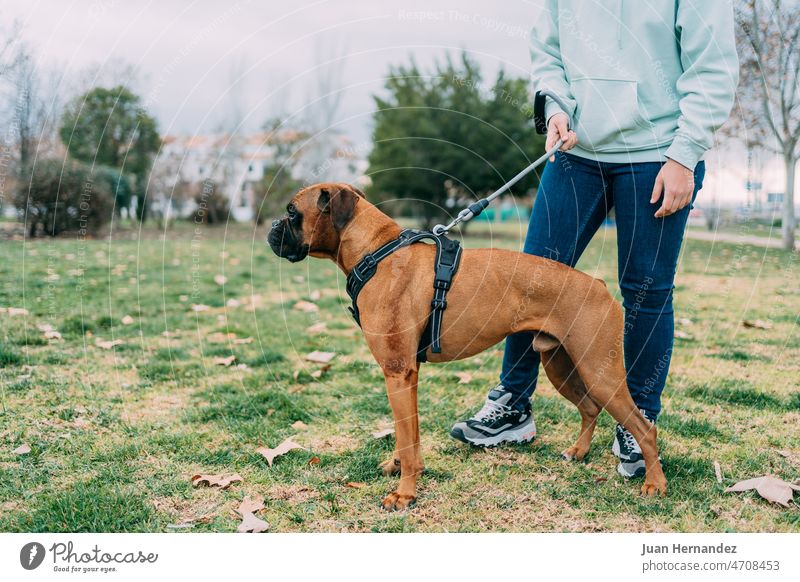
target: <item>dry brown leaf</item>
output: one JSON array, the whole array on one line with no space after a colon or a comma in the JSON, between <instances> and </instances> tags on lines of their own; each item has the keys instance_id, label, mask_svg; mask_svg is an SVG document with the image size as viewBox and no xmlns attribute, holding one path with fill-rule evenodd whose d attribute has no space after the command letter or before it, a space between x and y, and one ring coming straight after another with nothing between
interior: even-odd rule
<instances>
[{"instance_id":1,"label":"dry brown leaf","mask_svg":"<svg viewBox=\"0 0 800 582\"><path fill-rule=\"evenodd\" d=\"M387 428L385 429L376 431L372 433L372 437L375 439L380 439L388 436L392 434L394 434L395 430L394 428Z\"/></svg>"},{"instance_id":2,"label":"dry brown leaf","mask_svg":"<svg viewBox=\"0 0 800 582\"><path fill-rule=\"evenodd\" d=\"M243 533L259 533L267 531L269 527L265 521L255 516L255 512L264 509L263 499L259 497L252 499L246 495L236 511L242 516L242 522L238 527L236 532Z\"/></svg>"},{"instance_id":3,"label":"dry brown leaf","mask_svg":"<svg viewBox=\"0 0 800 582\"><path fill-rule=\"evenodd\" d=\"M316 304L307 301L301 300L294 304L293 309L302 311L308 313L317 312L319 308Z\"/></svg>"},{"instance_id":4,"label":"dry brown leaf","mask_svg":"<svg viewBox=\"0 0 800 582\"><path fill-rule=\"evenodd\" d=\"M316 350L306 355L305 360L317 363L325 364L329 362L337 355L333 352L324 352Z\"/></svg>"},{"instance_id":5,"label":"dry brown leaf","mask_svg":"<svg viewBox=\"0 0 800 582\"><path fill-rule=\"evenodd\" d=\"M236 355L232 355L227 357L221 357L221 356L213 358L213 365L220 365L226 367L230 366L236 359Z\"/></svg>"},{"instance_id":6,"label":"dry brown leaf","mask_svg":"<svg viewBox=\"0 0 800 582\"><path fill-rule=\"evenodd\" d=\"M471 373L467 372L456 372L455 374L459 379L459 384L467 384L472 381L473 377Z\"/></svg>"},{"instance_id":7,"label":"dry brown leaf","mask_svg":"<svg viewBox=\"0 0 800 582\"><path fill-rule=\"evenodd\" d=\"M5 312L12 316L23 315L27 315L29 314L28 310L24 308L9 307L7 308L0 308L0 312Z\"/></svg>"},{"instance_id":8,"label":"dry brown leaf","mask_svg":"<svg viewBox=\"0 0 800 582\"><path fill-rule=\"evenodd\" d=\"M347 484L346 482L346 487L359 489L360 488L366 487L366 483L360 482L348 482Z\"/></svg>"},{"instance_id":9,"label":"dry brown leaf","mask_svg":"<svg viewBox=\"0 0 800 582\"><path fill-rule=\"evenodd\" d=\"M219 487L222 489L226 489L235 483L244 481L238 473L229 475L221 474L222 475L202 474L194 475L191 480L194 487L204 486L213 487Z\"/></svg>"},{"instance_id":10,"label":"dry brown leaf","mask_svg":"<svg viewBox=\"0 0 800 582\"><path fill-rule=\"evenodd\" d=\"M789 503L793 498L793 491L800 491L800 486L786 482L774 475L767 475L741 481L726 489L725 492L740 492L755 489L761 497L771 502L776 503L785 507L789 507Z\"/></svg>"},{"instance_id":11,"label":"dry brown leaf","mask_svg":"<svg viewBox=\"0 0 800 582\"><path fill-rule=\"evenodd\" d=\"M12 454L21 455L27 454L31 452L31 447L27 444L23 444L12 451Z\"/></svg>"},{"instance_id":12,"label":"dry brown leaf","mask_svg":"<svg viewBox=\"0 0 800 582\"><path fill-rule=\"evenodd\" d=\"M98 339L94 340L96 346L102 349L110 350L116 346L124 344L124 341L121 339L117 339L110 341L106 341Z\"/></svg>"},{"instance_id":13,"label":"dry brown leaf","mask_svg":"<svg viewBox=\"0 0 800 582\"><path fill-rule=\"evenodd\" d=\"M291 425L291 427L297 430L299 430L304 429L308 427L308 425L302 421L298 420Z\"/></svg>"},{"instance_id":14,"label":"dry brown leaf","mask_svg":"<svg viewBox=\"0 0 800 582\"><path fill-rule=\"evenodd\" d=\"M304 447L296 443L289 437L273 449L267 447L263 447L256 449L256 452L262 455L267 461L269 466L271 467L275 458L285 454L294 449L305 449Z\"/></svg>"},{"instance_id":15,"label":"dry brown leaf","mask_svg":"<svg viewBox=\"0 0 800 582\"><path fill-rule=\"evenodd\" d=\"M759 329L766 330L770 329L772 326L770 322L758 319L752 321L748 320L744 320L742 323L745 328Z\"/></svg>"},{"instance_id":16,"label":"dry brown leaf","mask_svg":"<svg viewBox=\"0 0 800 582\"><path fill-rule=\"evenodd\" d=\"M316 465L320 463L321 461L319 457L315 456L309 460L308 465Z\"/></svg>"},{"instance_id":17,"label":"dry brown leaf","mask_svg":"<svg viewBox=\"0 0 800 582\"><path fill-rule=\"evenodd\" d=\"M310 334L317 334L325 332L327 329L327 324L324 322L318 322L306 328L306 332Z\"/></svg>"}]
</instances>

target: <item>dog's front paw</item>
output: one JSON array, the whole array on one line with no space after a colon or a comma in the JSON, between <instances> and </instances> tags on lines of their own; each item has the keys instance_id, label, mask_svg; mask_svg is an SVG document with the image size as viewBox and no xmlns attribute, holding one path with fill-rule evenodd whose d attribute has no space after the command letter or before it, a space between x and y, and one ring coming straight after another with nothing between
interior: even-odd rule
<instances>
[{"instance_id":1,"label":"dog's front paw","mask_svg":"<svg viewBox=\"0 0 800 582\"><path fill-rule=\"evenodd\" d=\"M416 501L416 497L412 495L407 495L399 494L396 490L385 497L382 502L382 508L387 511L401 511L413 507Z\"/></svg>"},{"instance_id":2,"label":"dog's front paw","mask_svg":"<svg viewBox=\"0 0 800 582\"><path fill-rule=\"evenodd\" d=\"M391 476L396 475L400 473L401 468L400 459L393 457L379 464L379 467L382 471L385 476Z\"/></svg>"},{"instance_id":3,"label":"dog's front paw","mask_svg":"<svg viewBox=\"0 0 800 582\"><path fill-rule=\"evenodd\" d=\"M647 497L654 496L658 494L662 496L666 495L667 485L666 481L662 480L661 482L653 482L645 481L641 488L641 495Z\"/></svg>"}]
</instances>

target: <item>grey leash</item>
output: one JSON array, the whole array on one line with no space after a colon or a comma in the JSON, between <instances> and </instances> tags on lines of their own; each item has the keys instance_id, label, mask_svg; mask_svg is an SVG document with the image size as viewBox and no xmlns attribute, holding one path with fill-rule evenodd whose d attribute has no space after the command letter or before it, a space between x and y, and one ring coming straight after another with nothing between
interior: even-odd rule
<instances>
[{"instance_id":1,"label":"grey leash","mask_svg":"<svg viewBox=\"0 0 800 582\"><path fill-rule=\"evenodd\" d=\"M490 195L471 204L466 208L460 211L458 215L447 225L439 224L432 229L433 234L439 236L444 234L457 225L462 222L466 222L478 215L495 199L503 194L524 177L558 151L563 144L563 140L559 139L546 153L537 159L497 190ZM553 99L563 112L570 111L563 102L556 94L544 88L537 93L537 99L540 94L543 100L546 97ZM573 127L572 118L567 114L570 118L568 128Z\"/></svg>"}]
</instances>

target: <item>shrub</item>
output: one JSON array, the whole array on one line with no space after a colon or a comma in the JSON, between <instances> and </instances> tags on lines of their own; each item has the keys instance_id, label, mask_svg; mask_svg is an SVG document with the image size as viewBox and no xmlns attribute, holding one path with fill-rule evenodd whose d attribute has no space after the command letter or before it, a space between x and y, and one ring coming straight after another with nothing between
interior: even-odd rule
<instances>
[{"instance_id":1,"label":"shrub","mask_svg":"<svg viewBox=\"0 0 800 582\"><path fill-rule=\"evenodd\" d=\"M98 174L101 169L94 170L86 164L69 160L47 159L36 163L30 173L30 181L21 181L14 202L31 237L36 237L40 225L44 234L54 236L69 231L76 231L82 234L95 235L112 219L113 195L111 181Z\"/></svg>"},{"instance_id":2,"label":"shrub","mask_svg":"<svg viewBox=\"0 0 800 582\"><path fill-rule=\"evenodd\" d=\"M210 225L222 224L228 220L230 210L229 201L223 192L220 191L219 184L211 180L205 180L202 184L201 188L195 196L195 201L197 205L193 218L196 223L202 223Z\"/></svg>"}]
</instances>

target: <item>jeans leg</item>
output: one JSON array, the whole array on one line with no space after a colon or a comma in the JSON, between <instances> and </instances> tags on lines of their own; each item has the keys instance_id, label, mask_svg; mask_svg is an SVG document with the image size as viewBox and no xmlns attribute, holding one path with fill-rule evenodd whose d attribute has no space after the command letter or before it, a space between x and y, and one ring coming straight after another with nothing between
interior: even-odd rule
<instances>
[{"instance_id":1,"label":"jeans leg","mask_svg":"<svg viewBox=\"0 0 800 582\"><path fill-rule=\"evenodd\" d=\"M609 211L608 191L600 164L570 154L558 153L554 163L548 162L544 169L531 217L523 249L525 253L544 257L574 266L593 235L602 223ZM506 389L516 395L512 402L521 406L528 401L536 387L540 357L532 348L533 335L529 332L521 332L507 336L500 381Z\"/></svg>"},{"instance_id":2,"label":"jeans leg","mask_svg":"<svg viewBox=\"0 0 800 582\"><path fill-rule=\"evenodd\" d=\"M651 419L655 419L661 410L661 397L669 370L674 340L673 290L676 268L690 207L685 208L672 215L658 219L653 216L661 203L650 204L649 200L656 177L661 168L662 163L638 163L626 165L617 165L609 172L617 219L619 270L618 274L625 312L624 351L628 385L634 401ZM700 162L695 171L695 197L701 187L704 175L704 163Z\"/></svg>"}]
</instances>

